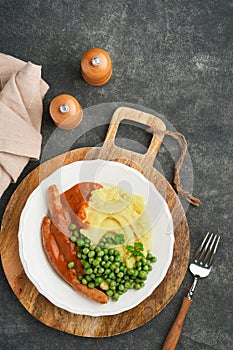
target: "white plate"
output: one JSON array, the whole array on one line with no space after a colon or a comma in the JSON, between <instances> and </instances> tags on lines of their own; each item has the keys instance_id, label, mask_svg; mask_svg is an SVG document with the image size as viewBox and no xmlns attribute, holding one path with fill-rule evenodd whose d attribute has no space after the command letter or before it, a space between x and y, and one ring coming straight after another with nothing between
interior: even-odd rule
<instances>
[{"instance_id":1,"label":"white plate","mask_svg":"<svg viewBox=\"0 0 233 350\"><path fill-rule=\"evenodd\" d=\"M120 163L100 160L92 160L90 161L81 161L75 162L60 168L45 179L40 184L32 193L29 197L21 215L18 235L19 245L19 254L25 271L28 277L42 295L43 295L55 305L73 313L93 316L112 315L131 309L140 303L153 292L155 288L159 285L165 276L172 259L174 239L172 218L166 202L156 189L152 183L136 170ZM121 296L118 302L114 302L110 301L106 304L102 305L88 299L73 290L54 270L48 261L43 249L41 238L41 225L43 217L47 214L46 192L50 185L56 184L60 192L63 192L77 183L87 181L93 181L103 184L110 183L138 195L144 197L152 231L152 252L157 258L157 262L153 265L153 269L150 273L144 287L138 291L130 290Z\"/></svg>"}]
</instances>

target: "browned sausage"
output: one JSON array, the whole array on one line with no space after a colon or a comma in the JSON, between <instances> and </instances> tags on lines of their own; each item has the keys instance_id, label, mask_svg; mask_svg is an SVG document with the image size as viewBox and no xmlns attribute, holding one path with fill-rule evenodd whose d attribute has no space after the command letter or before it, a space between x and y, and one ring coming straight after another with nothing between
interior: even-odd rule
<instances>
[{"instance_id":1,"label":"browned sausage","mask_svg":"<svg viewBox=\"0 0 233 350\"><path fill-rule=\"evenodd\" d=\"M72 236L71 235L71 232L69 230L69 226L71 223L71 219L68 211L64 209L61 202L59 193L58 189L55 185L51 185L48 189L47 194L49 213L52 221L56 227L68 237Z\"/></svg>"},{"instance_id":2,"label":"browned sausage","mask_svg":"<svg viewBox=\"0 0 233 350\"><path fill-rule=\"evenodd\" d=\"M74 223L78 229L83 228L88 228L88 224L89 223L85 222L86 217L85 210L88 205L88 200L93 190L98 189L102 187L100 184L91 182L84 182L74 186L66 191L60 195L58 189L55 185L51 185L48 189L47 198L48 196L48 206L51 219L55 226L61 231L68 237L70 237L71 233L68 228L71 223Z\"/></svg>"},{"instance_id":3,"label":"browned sausage","mask_svg":"<svg viewBox=\"0 0 233 350\"><path fill-rule=\"evenodd\" d=\"M77 249L75 244L71 242L68 238L53 225L49 217L44 217L41 230L42 236L42 241L45 252L50 262L54 268L65 281L69 284L77 291L96 302L103 304L108 302L108 298L106 294L100 290L96 288L91 289L87 286L82 284L77 278L78 273L84 274L83 271L83 267L80 260L77 256ZM74 261L75 265L74 269L69 269L67 265L69 261Z\"/></svg>"},{"instance_id":4,"label":"browned sausage","mask_svg":"<svg viewBox=\"0 0 233 350\"><path fill-rule=\"evenodd\" d=\"M85 222L86 216L85 210L88 206L88 201L91 195L92 191L104 187L98 183L90 182L83 182L78 184L77 184L63 193L60 197L62 206L63 206L64 210L68 211L71 218L72 222L76 224L78 228L88 228L88 224Z\"/></svg>"}]
</instances>

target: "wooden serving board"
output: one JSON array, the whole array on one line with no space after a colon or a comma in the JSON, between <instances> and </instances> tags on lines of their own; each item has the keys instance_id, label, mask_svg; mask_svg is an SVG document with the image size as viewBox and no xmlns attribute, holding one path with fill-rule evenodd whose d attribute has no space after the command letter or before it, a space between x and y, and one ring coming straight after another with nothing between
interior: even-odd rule
<instances>
[{"instance_id":1,"label":"wooden serving board","mask_svg":"<svg viewBox=\"0 0 233 350\"><path fill-rule=\"evenodd\" d=\"M104 144L102 148L83 148L74 150L58 156L44 163L32 171L20 184L12 196L5 211L2 222L0 240L0 249L3 268L7 279L16 296L30 314L43 323L56 329L79 336L96 337L104 337L111 336L132 330L144 324L153 318L166 306L176 293L185 275L187 269L189 256L189 231L186 217L177 195L166 179L152 166L163 137L153 135L148 151L145 155L122 149L116 146L114 141L120 121L124 119L128 119L148 125L151 130L165 130L165 126L159 118L133 109L122 107L116 110L112 118ZM39 293L27 277L23 269L18 252L18 231L20 216L28 197L41 181L62 166L80 160L98 158L118 161L135 168L151 181L165 199L167 203L173 218L175 239L173 257L171 264L165 278L152 294L136 307L117 315L96 317L79 315L71 313L55 306Z\"/></svg>"}]
</instances>

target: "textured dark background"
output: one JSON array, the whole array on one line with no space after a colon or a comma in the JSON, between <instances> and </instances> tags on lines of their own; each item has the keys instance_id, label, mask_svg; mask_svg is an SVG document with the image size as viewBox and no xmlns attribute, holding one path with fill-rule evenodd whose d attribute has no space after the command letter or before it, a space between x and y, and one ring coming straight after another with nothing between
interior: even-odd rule
<instances>
[{"instance_id":1,"label":"textured dark background","mask_svg":"<svg viewBox=\"0 0 233 350\"><path fill-rule=\"evenodd\" d=\"M45 99L42 130L43 138L43 161L67 149L72 138L76 140L72 147L95 146L103 141L111 115L118 104L97 107L99 113L84 116L82 127L73 132L59 131L52 135L55 127L48 113L48 105L53 97L64 92L75 96L84 108L110 102L121 102L138 104L159 112L179 131L186 136L193 166L195 195L201 198L202 204L200 208L189 207L187 213L190 228L191 252L195 249L205 231L210 230L222 234L222 239L214 268L208 279L200 281L192 306L187 317L177 349L206 350L210 349L229 350L233 348L232 331L232 300L231 295L232 277L232 209L233 135L232 102L232 48L233 2L225 0L167 1L122 1L90 1L66 0L4 1L0 0L0 51L43 66L43 77L51 86ZM188 273L181 287L172 301L158 316L142 327L126 334L106 339L91 339L73 336L49 328L35 320L18 301L8 284L1 267L0 272L0 349L82 349L129 350L136 349L155 350L160 349L185 294L191 282L191 277ZM113 74L111 81L105 86L96 88L89 86L80 77L80 58L87 49L98 46L107 50L112 58ZM131 138L137 141L134 146L141 152L149 142L148 136L141 129L123 126L119 130L119 138ZM160 164L167 178L171 181L173 163L169 152L163 146L159 155ZM11 185L0 201L0 212L1 218L8 201L18 183ZM30 162L18 182L36 166L40 162ZM175 151L177 146L170 141L170 149ZM54 141L46 148L51 134Z\"/></svg>"}]
</instances>

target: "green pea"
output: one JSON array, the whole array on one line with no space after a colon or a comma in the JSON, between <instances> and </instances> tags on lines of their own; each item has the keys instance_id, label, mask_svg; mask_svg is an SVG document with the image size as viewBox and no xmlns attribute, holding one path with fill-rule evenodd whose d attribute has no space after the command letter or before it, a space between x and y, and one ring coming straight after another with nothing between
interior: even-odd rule
<instances>
[{"instance_id":1,"label":"green pea","mask_svg":"<svg viewBox=\"0 0 233 350\"><path fill-rule=\"evenodd\" d=\"M147 263L146 259L144 258L142 258L141 261L142 265L146 265Z\"/></svg>"},{"instance_id":2,"label":"green pea","mask_svg":"<svg viewBox=\"0 0 233 350\"><path fill-rule=\"evenodd\" d=\"M88 276L87 274L86 279L89 283L92 279L89 274Z\"/></svg>"},{"instance_id":3,"label":"green pea","mask_svg":"<svg viewBox=\"0 0 233 350\"><path fill-rule=\"evenodd\" d=\"M87 255L89 253L89 249L88 248L84 248L83 251L83 253Z\"/></svg>"},{"instance_id":4,"label":"green pea","mask_svg":"<svg viewBox=\"0 0 233 350\"><path fill-rule=\"evenodd\" d=\"M85 270L85 273L89 275L93 273L93 272L92 268L89 268Z\"/></svg>"},{"instance_id":5,"label":"green pea","mask_svg":"<svg viewBox=\"0 0 233 350\"><path fill-rule=\"evenodd\" d=\"M119 295L116 291L113 295L113 301L118 301L119 297Z\"/></svg>"},{"instance_id":6,"label":"green pea","mask_svg":"<svg viewBox=\"0 0 233 350\"><path fill-rule=\"evenodd\" d=\"M101 263L101 266L105 266L106 264L106 262L105 261L101 261L100 265Z\"/></svg>"},{"instance_id":7,"label":"green pea","mask_svg":"<svg viewBox=\"0 0 233 350\"><path fill-rule=\"evenodd\" d=\"M112 288L112 287L116 286L116 281L112 280L110 283L110 287Z\"/></svg>"},{"instance_id":8,"label":"green pea","mask_svg":"<svg viewBox=\"0 0 233 350\"><path fill-rule=\"evenodd\" d=\"M98 253L97 251L97 256L100 257L104 256L104 252L103 251L99 251Z\"/></svg>"},{"instance_id":9,"label":"green pea","mask_svg":"<svg viewBox=\"0 0 233 350\"><path fill-rule=\"evenodd\" d=\"M93 273L91 274L90 275L91 279L93 279L93 281L96 277L94 273Z\"/></svg>"},{"instance_id":10,"label":"green pea","mask_svg":"<svg viewBox=\"0 0 233 350\"><path fill-rule=\"evenodd\" d=\"M87 256L86 254L82 254L82 259L86 260Z\"/></svg>"},{"instance_id":11,"label":"green pea","mask_svg":"<svg viewBox=\"0 0 233 350\"><path fill-rule=\"evenodd\" d=\"M125 285L125 288L129 289L131 285L130 282L126 281L124 287Z\"/></svg>"},{"instance_id":12,"label":"green pea","mask_svg":"<svg viewBox=\"0 0 233 350\"><path fill-rule=\"evenodd\" d=\"M106 291L106 294L111 297L112 295L113 297L114 291L110 289Z\"/></svg>"},{"instance_id":13,"label":"green pea","mask_svg":"<svg viewBox=\"0 0 233 350\"><path fill-rule=\"evenodd\" d=\"M88 252L88 256L89 258L93 258L95 256L95 252L92 250Z\"/></svg>"},{"instance_id":14,"label":"green pea","mask_svg":"<svg viewBox=\"0 0 233 350\"><path fill-rule=\"evenodd\" d=\"M125 281L128 281L130 279L129 276L125 275L124 278Z\"/></svg>"},{"instance_id":15,"label":"green pea","mask_svg":"<svg viewBox=\"0 0 233 350\"><path fill-rule=\"evenodd\" d=\"M148 271L149 270L149 266L148 265L144 265L143 269L144 271Z\"/></svg>"},{"instance_id":16,"label":"green pea","mask_svg":"<svg viewBox=\"0 0 233 350\"><path fill-rule=\"evenodd\" d=\"M116 268L116 265L115 264L111 264L110 267L110 268L113 272Z\"/></svg>"},{"instance_id":17,"label":"green pea","mask_svg":"<svg viewBox=\"0 0 233 350\"><path fill-rule=\"evenodd\" d=\"M141 271L139 272L139 276L142 280L146 280L147 279L147 275L145 271Z\"/></svg>"},{"instance_id":18,"label":"green pea","mask_svg":"<svg viewBox=\"0 0 233 350\"><path fill-rule=\"evenodd\" d=\"M117 250L115 250L114 253L115 256L118 256L119 255L119 251Z\"/></svg>"},{"instance_id":19,"label":"green pea","mask_svg":"<svg viewBox=\"0 0 233 350\"><path fill-rule=\"evenodd\" d=\"M120 297L123 293L124 292L120 290L117 291L119 295Z\"/></svg>"},{"instance_id":20,"label":"green pea","mask_svg":"<svg viewBox=\"0 0 233 350\"><path fill-rule=\"evenodd\" d=\"M100 265L100 261L96 259L93 261L93 265L96 267L98 267Z\"/></svg>"},{"instance_id":21,"label":"green pea","mask_svg":"<svg viewBox=\"0 0 233 350\"><path fill-rule=\"evenodd\" d=\"M108 277L105 281L109 284L111 281L110 277L109 279Z\"/></svg>"},{"instance_id":22,"label":"green pea","mask_svg":"<svg viewBox=\"0 0 233 350\"><path fill-rule=\"evenodd\" d=\"M96 253L97 252L101 251L101 248L97 246L95 249Z\"/></svg>"},{"instance_id":23,"label":"green pea","mask_svg":"<svg viewBox=\"0 0 233 350\"><path fill-rule=\"evenodd\" d=\"M119 284L121 282L121 278L117 277L119 278L116 278L116 282Z\"/></svg>"},{"instance_id":24,"label":"green pea","mask_svg":"<svg viewBox=\"0 0 233 350\"><path fill-rule=\"evenodd\" d=\"M72 260L71 262L69 262L67 266L68 266L69 270L70 269L74 268L75 264Z\"/></svg>"},{"instance_id":25,"label":"green pea","mask_svg":"<svg viewBox=\"0 0 233 350\"><path fill-rule=\"evenodd\" d=\"M85 244L84 240L80 239L78 239L77 244L79 248L83 247Z\"/></svg>"},{"instance_id":26,"label":"green pea","mask_svg":"<svg viewBox=\"0 0 233 350\"><path fill-rule=\"evenodd\" d=\"M80 253L79 251L77 254L77 257L81 259L82 255L81 251Z\"/></svg>"},{"instance_id":27,"label":"green pea","mask_svg":"<svg viewBox=\"0 0 233 350\"><path fill-rule=\"evenodd\" d=\"M88 260L90 264L93 264L94 258L89 258L89 260Z\"/></svg>"},{"instance_id":28,"label":"green pea","mask_svg":"<svg viewBox=\"0 0 233 350\"><path fill-rule=\"evenodd\" d=\"M84 268L87 269L91 266L90 265L87 261L84 261L83 264Z\"/></svg>"},{"instance_id":29,"label":"green pea","mask_svg":"<svg viewBox=\"0 0 233 350\"><path fill-rule=\"evenodd\" d=\"M158 259L154 256L149 260L153 263L155 263L157 260Z\"/></svg>"},{"instance_id":30,"label":"green pea","mask_svg":"<svg viewBox=\"0 0 233 350\"><path fill-rule=\"evenodd\" d=\"M103 259L104 261L108 261L109 260L109 256L108 255L104 255Z\"/></svg>"},{"instance_id":31,"label":"green pea","mask_svg":"<svg viewBox=\"0 0 233 350\"><path fill-rule=\"evenodd\" d=\"M79 236L79 232L76 230L75 231L74 229L73 234L77 239Z\"/></svg>"},{"instance_id":32,"label":"green pea","mask_svg":"<svg viewBox=\"0 0 233 350\"><path fill-rule=\"evenodd\" d=\"M93 246L89 246L89 249L92 251L96 250L95 249L95 247Z\"/></svg>"},{"instance_id":33,"label":"green pea","mask_svg":"<svg viewBox=\"0 0 233 350\"><path fill-rule=\"evenodd\" d=\"M110 256L114 254L114 249L109 249L109 254Z\"/></svg>"},{"instance_id":34,"label":"green pea","mask_svg":"<svg viewBox=\"0 0 233 350\"><path fill-rule=\"evenodd\" d=\"M120 256L116 256L115 259L116 262L120 262L121 261L121 257Z\"/></svg>"},{"instance_id":35,"label":"green pea","mask_svg":"<svg viewBox=\"0 0 233 350\"><path fill-rule=\"evenodd\" d=\"M90 247L88 246L92 243L91 242L90 240L86 238L85 241L87 247Z\"/></svg>"},{"instance_id":36,"label":"green pea","mask_svg":"<svg viewBox=\"0 0 233 350\"><path fill-rule=\"evenodd\" d=\"M134 270L129 268L127 270L127 274L129 275L133 275L134 274Z\"/></svg>"},{"instance_id":37,"label":"green pea","mask_svg":"<svg viewBox=\"0 0 233 350\"><path fill-rule=\"evenodd\" d=\"M136 277L138 276L139 272L138 270L134 270L134 272L133 276Z\"/></svg>"},{"instance_id":38,"label":"green pea","mask_svg":"<svg viewBox=\"0 0 233 350\"><path fill-rule=\"evenodd\" d=\"M95 286L93 282L89 282L88 285L89 288L93 289Z\"/></svg>"},{"instance_id":39,"label":"green pea","mask_svg":"<svg viewBox=\"0 0 233 350\"><path fill-rule=\"evenodd\" d=\"M142 282L140 284L142 289L145 285L145 284L146 283Z\"/></svg>"},{"instance_id":40,"label":"green pea","mask_svg":"<svg viewBox=\"0 0 233 350\"><path fill-rule=\"evenodd\" d=\"M122 278L124 275L124 273L122 272L120 272L116 275L120 278Z\"/></svg>"},{"instance_id":41,"label":"green pea","mask_svg":"<svg viewBox=\"0 0 233 350\"><path fill-rule=\"evenodd\" d=\"M100 248L103 248L105 244L103 243L105 242L100 242L99 245Z\"/></svg>"},{"instance_id":42,"label":"green pea","mask_svg":"<svg viewBox=\"0 0 233 350\"><path fill-rule=\"evenodd\" d=\"M98 285L102 283L103 281L104 280L100 277L98 277L95 279L95 283Z\"/></svg>"},{"instance_id":43,"label":"green pea","mask_svg":"<svg viewBox=\"0 0 233 350\"><path fill-rule=\"evenodd\" d=\"M70 231L74 231L76 229L76 225L72 223L72 224L69 225L69 229Z\"/></svg>"},{"instance_id":44,"label":"green pea","mask_svg":"<svg viewBox=\"0 0 233 350\"><path fill-rule=\"evenodd\" d=\"M70 241L74 243L75 241L76 243L77 239L75 236L71 236L70 239Z\"/></svg>"},{"instance_id":45,"label":"green pea","mask_svg":"<svg viewBox=\"0 0 233 350\"><path fill-rule=\"evenodd\" d=\"M151 253L148 253L146 257L149 261L153 256Z\"/></svg>"},{"instance_id":46,"label":"green pea","mask_svg":"<svg viewBox=\"0 0 233 350\"><path fill-rule=\"evenodd\" d=\"M109 258L109 259L112 263L114 260L114 256L112 254Z\"/></svg>"},{"instance_id":47,"label":"green pea","mask_svg":"<svg viewBox=\"0 0 233 350\"><path fill-rule=\"evenodd\" d=\"M88 281L87 280L86 278L82 278L81 283L82 281L82 284L86 285Z\"/></svg>"},{"instance_id":48,"label":"green pea","mask_svg":"<svg viewBox=\"0 0 233 350\"><path fill-rule=\"evenodd\" d=\"M138 283L136 283L134 287L135 290L139 290L141 287L142 286Z\"/></svg>"},{"instance_id":49,"label":"green pea","mask_svg":"<svg viewBox=\"0 0 233 350\"><path fill-rule=\"evenodd\" d=\"M100 267L99 269L98 267L98 272L99 274L103 274L105 270L103 269L105 268Z\"/></svg>"},{"instance_id":50,"label":"green pea","mask_svg":"<svg viewBox=\"0 0 233 350\"><path fill-rule=\"evenodd\" d=\"M152 271L153 269L154 268L150 265L149 267L148 265L148 271Z\"/></svg>"},{"instance_id":51,"label":"green pea","mask_svg":"<svg viewBox=\"0 0 233 350\"><path fill-rule=\"evenodd\" d=\"M125 288L123 284L119 284L118 289L122 291L125 289L123 288Z\"/></svg>"},{"instance_id":52,"label":"green pea","mask_svg":"<svg viewBox=\"0 0 233 350\"><path fill-rule=\"evenodd\" d=\"M116 274L120 272L119 266L118 268L117 266L114 272L116 273Z\"/></svg>"},{"instance_id":53,"label":"green pea","mask_svg":"<svg viewBox=\"0 0 233 350\"><path fill-rule=\"evenodd\" d=\"M142 265L141 261L136 261L135 265L136 267L140 267Z\"/></svg>"},{"instance_id":54,"label":"green pea","mask_svg":"<svg viewBox=\"0 0 233 350\"><path fill-rule=\"evenodd\" d=\"M112 272L111 271L110 269L106 269L105 272L106 275L108 275Z\"/></svg>"},{"instance_id":55,"label":"green pea","mask_svg":"<svg viewBox=\"0 0 233 350\"><path fill-rule=\"evenodd\" d=\"M83 277L81 274L78 274L77 278L79 278L77 279L81 281Z\"/></svg>"},{"instance_id":56,"label":"green pea","mask_svg":"<svg viewBox=\"0 0 233 350\"><path fill-rule=\"evenodd\" d=\"M115 275L112 271L109 275L110 280L111 279L115 279Z\"/></svg>"}]
</instances>

